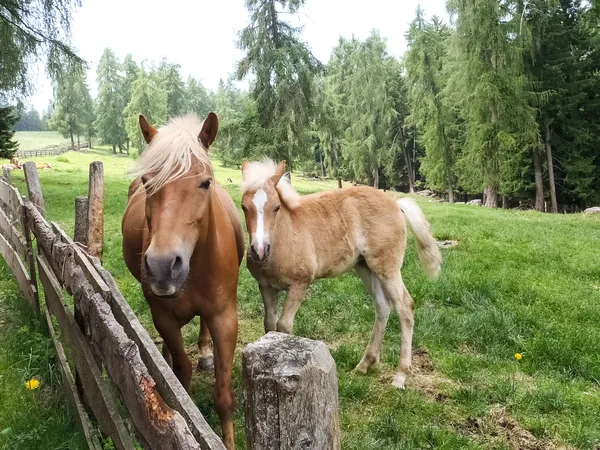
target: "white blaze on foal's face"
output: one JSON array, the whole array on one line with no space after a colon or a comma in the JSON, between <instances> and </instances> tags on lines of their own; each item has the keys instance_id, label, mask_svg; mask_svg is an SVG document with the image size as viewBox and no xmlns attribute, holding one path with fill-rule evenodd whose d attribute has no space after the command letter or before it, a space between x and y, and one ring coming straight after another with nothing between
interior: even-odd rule
<instances>
[{"instance_id":1,"label":"white blaze on foal's face","mask_svg":"<svg viewBox=\"0 0 600 450\"><path fill-rule=\"evenodd\" d=\"M250 238L250 243L249 254L253 259L261 261L267 259L270 251L270 242L271 230L280 207L279 197L274 187L268 184L254 191L244 193L242 200L242 206L245 216L247 230Z\"/></svg>"}]
</instances>

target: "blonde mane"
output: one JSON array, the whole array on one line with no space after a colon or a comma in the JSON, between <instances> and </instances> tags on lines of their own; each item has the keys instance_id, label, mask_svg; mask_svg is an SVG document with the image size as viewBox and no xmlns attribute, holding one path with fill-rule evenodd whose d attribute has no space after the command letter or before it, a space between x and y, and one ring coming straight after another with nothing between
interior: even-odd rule
<instances>
[{"instance_id":1,"label":"blonde mane","mask_svg":"<svg viewBox=\"0 0 600 450\"><path fill-rule=\"evenodd\" d=\"M257 190L264 186L273 175L275 175L277 167L277 163L271 159L265 158L260 161L252 162L248 163L243 174L244 179L241 185L242 193L250 189ZM280 179L277 185L281 194L286 198L281 200L288 202L299 199L300 196L291 185L288 175L284 174Z\"/></svg>"},{"instance_id":2,"label":"blonde mane","mask_svg":"<svg viewBox=\"0 0 600 450\"><path fill-rule=\"evenodd\" d=\"M204 170L211 165L207 152L199 140L199 136L203 123L194 113L184 116L173 118L164 126L160 128L150 143L143 152L133 172L136 178L150 174L154 175L146 184L149 196L159 190L167 184L183 177L191 170L196 160L200 162Z\"/></svg>"}]
</instances>

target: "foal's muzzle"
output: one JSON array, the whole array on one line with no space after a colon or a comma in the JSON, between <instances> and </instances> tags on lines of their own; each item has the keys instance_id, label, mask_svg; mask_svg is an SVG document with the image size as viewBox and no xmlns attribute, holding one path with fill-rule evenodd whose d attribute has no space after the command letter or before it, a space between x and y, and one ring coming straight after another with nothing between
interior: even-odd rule
<instances>
[{"instance_id":1,"label":"foal's muzzle","mask_svg":"<svg viewBox=\"0 0 600 450\"><path fill-rule=\"evenodd\" d=\"M256 261L261 261L263 262L267 260L269 256L270 252L270 244L266 244L261 250L261 248L257 248L254 244L251 244L250 249L250 256Z\"/></svg>"},{"instance_id":2,"label":"foal's muzzle","mask_svg":"<svg viewBox=\"0 0 600 450\"><path fill-rule=\"evenodd\" d=\"M154 255L151 251L147 251L144 256L144 271L150 288L153 294L158 297L173 298L178 295L186 279L189 272L189 261L185 259L182 255L175 253L164 255Z\"/></svg>"}]
</instances>

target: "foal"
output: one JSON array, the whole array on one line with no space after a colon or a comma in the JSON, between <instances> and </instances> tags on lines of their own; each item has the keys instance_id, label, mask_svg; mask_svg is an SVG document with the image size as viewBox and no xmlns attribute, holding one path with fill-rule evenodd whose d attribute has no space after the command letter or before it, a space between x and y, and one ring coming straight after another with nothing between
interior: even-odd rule
<instances>
[{"instance_id":1,"label":"foal","mask_svg":"<svg viewBox=\"0 0 600 450\"><path fill-rule=\"evenodd\" d=\"M360 186L303 196L298 195L284 176L285 162L276 165L271 159L260 162L243 163L242 207L250 240L247 262L249 270L258 282L265 309L264 324L266 331L291 332L295 315L305 296L308 287L315 279L338 276L354 267L373 300L376 318L369 345L354 371L365 374L371 365L378 364L382 340L392 305L396 310L402 327L401 357L392 385L403 389L411 367L411 351L413 328L413 300L403 284L400 272L406 247L406 219L415 234L421 266L432 279L438 276L441 264L441 255L420 208L409 199L395 200L388 195L370 187ZM277 307L278 293L284 290L288 292L281 316L277 320Z\"/></svg>"},{"instance_id":2,"label":"foal","mask_svg":"<svg viewBox=\"0 0 600 450\"><path fill-rule=\"evenodd\" d=\"M138 164L138 177L129 188L129 202L122 221L123 245L123 256L130 271L141 284L144 295L150 307L154 324L163 339L163 355L186 390L190 388L192 365L185 351L180 329L195 316L201 316L201 329L198 340L200 354L199 369L213 365L213 357L210 351L210 336L214 344L215 389L213 395L222 426L224 445L230 450L234 448L233 422L234 398L231 380L233 360L238 328L236 299L239 266L244 252L244 243L240 220L234 203L228 193L215 182L212 168L207 152L217 133L218 119L212 112L203 124L193 115L175 119L157 131L140 115L140 127L148 145Z\"/></svg>"}]
</instances>

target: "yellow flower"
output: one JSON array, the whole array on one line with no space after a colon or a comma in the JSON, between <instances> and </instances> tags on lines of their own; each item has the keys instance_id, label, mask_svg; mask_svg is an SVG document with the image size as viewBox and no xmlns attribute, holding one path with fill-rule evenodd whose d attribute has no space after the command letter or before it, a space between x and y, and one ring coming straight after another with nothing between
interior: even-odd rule
<instances>
[{"instance_id":1,"label":"yellow flower","mask_svg":"<svg viewBox=\"0 0 600 450\"><path fill-rule=\"evenodd\" d=\"M29 380L25 383L25 385L27 390L35 390L39 388L40 384L39 380L33 378Z\"/></svg>"},{"instance_id":2,"label":"yellow flower","mask_svg":"<svg viewBox=\"0 0 600 450\"><path fill-rule=\"evenodd\" d=\"M517 361L520 361L522 359L523 355L520 353L516 353L514 356Z\"/></svg>"}]
</instances>

